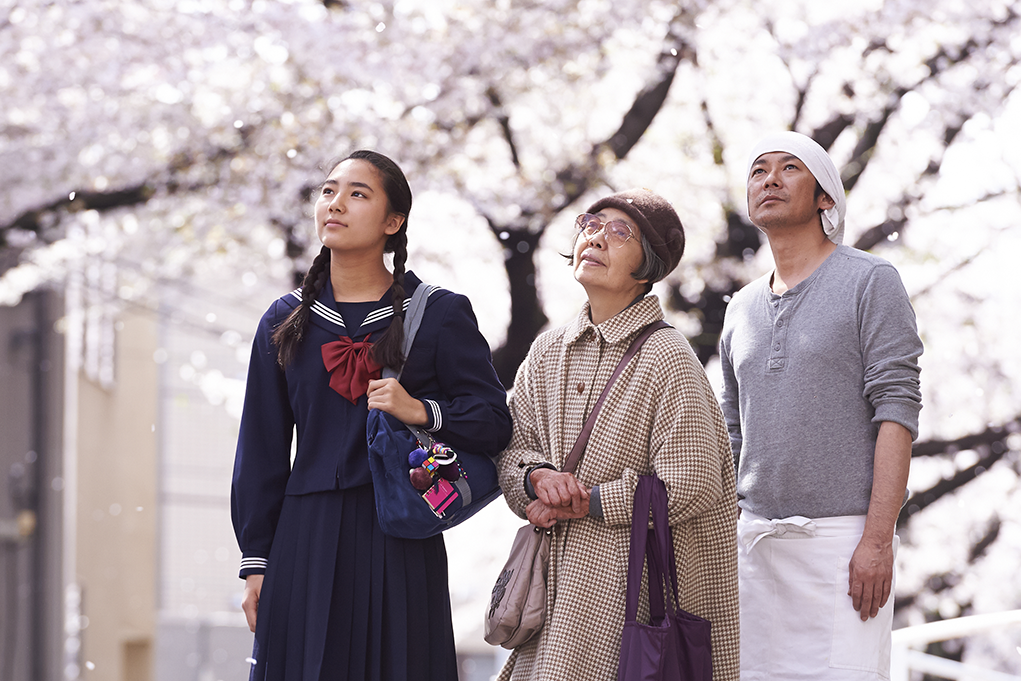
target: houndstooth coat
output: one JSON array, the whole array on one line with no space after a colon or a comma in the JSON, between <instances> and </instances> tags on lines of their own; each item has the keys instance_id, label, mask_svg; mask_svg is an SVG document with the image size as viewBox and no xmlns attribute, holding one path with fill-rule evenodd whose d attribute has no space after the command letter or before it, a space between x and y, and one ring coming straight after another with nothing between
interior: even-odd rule
<instances>
[{"instance_id":1,"label":"houndstooth coat","mask_svg":"<svg viewBox=\"0 0 1021 681\"><path fill-rule=\"evenodd\" d=\"M499 681L608 681L616 679L624 614L632 502L639 475L654 473L666 483L680 591L680 607L711 621L715 681L737 681L739 673L739 633L735 527L737 514L734 463L723 417L707 378L685 338L672 328L654 332L612 387L575 473L584 485L599 485L603 516L560 521L555 527L548 582L547 622L540 635L512 652L499 677ZM513 438L499 460L501 484L508 506L522 518L529 501L524 489L524 475L530 466L546 461L561 468L595 402L632 339L644 325L664 317L657 298L650 295L600 325L592 325L587 304L573 323L538 336L518 371L511 402ZM638 621L648 621L647 589L644 585Z\"/></svg>"}]
</instances>

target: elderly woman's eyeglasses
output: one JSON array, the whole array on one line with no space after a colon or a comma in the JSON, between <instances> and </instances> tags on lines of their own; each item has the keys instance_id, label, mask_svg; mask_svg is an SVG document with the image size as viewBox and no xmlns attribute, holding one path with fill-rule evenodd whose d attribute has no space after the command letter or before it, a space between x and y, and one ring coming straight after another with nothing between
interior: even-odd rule
<instances>
[{"instance_id":1,"label":"elderly woman's eyeglasses","mask_svg":"<svg viewBox=\"0 0 1021 681\"><path fill-rule=\"evenodd\" d=\"M603 222L596 215L585 213L577 216L575 226L584 237L591 238L603 230L608 243L618 248L622 247L629 239L634 238L634 234L627 223L621 220L611 220Z\"/></svg>"}]
</instances>

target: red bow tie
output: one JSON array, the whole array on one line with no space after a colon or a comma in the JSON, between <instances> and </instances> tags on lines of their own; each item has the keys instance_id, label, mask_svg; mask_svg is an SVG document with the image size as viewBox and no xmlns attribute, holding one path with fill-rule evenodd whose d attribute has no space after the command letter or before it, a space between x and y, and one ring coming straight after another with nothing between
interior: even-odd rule
<instances>
[{"instance_id":1,"label":"red bow tie","mask_svg":"<svg viewBox=\"0 0 1021 681\"><path fill-rule=\"evenodd\" d=\"M331 373L330 387L353 404L366 393L369 380L378 379L381 375L382 366L375 362L371 356L372 343L366 341L354 342L348 337L340 335L339 340L324 344L321 348L324 364L327 371Z\"/></svg>"}]
</instances>

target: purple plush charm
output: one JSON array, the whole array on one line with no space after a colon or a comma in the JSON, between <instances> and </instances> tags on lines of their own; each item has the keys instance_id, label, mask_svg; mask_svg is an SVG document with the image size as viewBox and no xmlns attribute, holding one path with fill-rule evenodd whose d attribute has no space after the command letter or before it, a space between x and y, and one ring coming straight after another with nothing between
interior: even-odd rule
<instances>
[{"instance_id":1,"label":"purple plush charm","mask_svg":"<svg viewBox=\"0 0 1021 681\"><path fill-rule=\"evenodd\" d=\"M408 457L410 482L419 491L429 490L434 484L434 475L438 474L443 479L450 482L456 481L462 474L460 467L456 462L457 454L451 449L440 442L432 442L427 450L420 446L409 453Z\"/></svg>"},{"instance_id":2,"label":"purple plush charm","mask_svg":"<svg viewBox=\"0 0 1021 681\"><path fill-rule=\"evenodd\" d=\"M408 463L411 468L415 468L420 467L423 463L430 455L427 451L420 447L412 451L408 456Z\"/></svg>"},{"instance_id":3,"label":"purple plush charm","mask_svg":"<svg viewBox=\"0 0 1021 681\"><path fill-rule=\"evenodd\" d=\"M455 463L450 463L452 464L441 465L439 471L442 478L452 482L457 480L461 475L460 467Z\"/></svg>"}]
</instances>

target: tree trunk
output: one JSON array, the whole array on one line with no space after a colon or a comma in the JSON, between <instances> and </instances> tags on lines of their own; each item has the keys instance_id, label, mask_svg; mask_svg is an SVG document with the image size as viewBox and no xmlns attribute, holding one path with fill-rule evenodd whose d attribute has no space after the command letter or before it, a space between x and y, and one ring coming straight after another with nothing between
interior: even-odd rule
<instances>
[{"instance_id":1,"label":"tree trunk","mask_svg":"<svg viewBox=\"0 0 1021 681\"><path fill-rule=\"evenodd\" d=\"M535 284L536 271L533 254L541 235L524 232L513 232L506 242L509 246L505 251L505 269L509 284L511 300L511 315L505 343L494 352L493 360L498 376L506 388L512 387L517 369L525 357L534 338L548 321L538 297Z\"/></svg>"}]
</instances>

